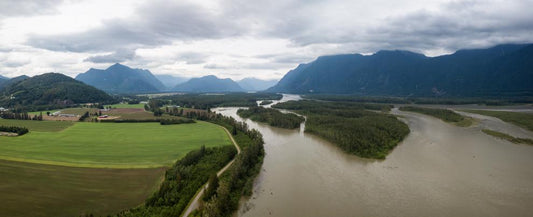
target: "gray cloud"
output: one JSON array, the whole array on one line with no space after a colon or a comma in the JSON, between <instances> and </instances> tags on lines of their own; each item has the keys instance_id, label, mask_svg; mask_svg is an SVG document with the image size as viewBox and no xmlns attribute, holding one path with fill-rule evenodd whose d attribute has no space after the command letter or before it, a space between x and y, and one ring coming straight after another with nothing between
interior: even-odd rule
<instances>
[{"instance_id":1,"label":"gray cloud","mask_svg":"<svg viewBox=\"0 0 533 217\"><path fill-rule=\"evenodd\" d=\"M529 37L533 34L533 14L523 9L533 7L533 1L518 1L510 2L500 8L495 5L488 5L483 1L460 1L444 5L442 11L437 13L424 10L398 17L390 17L379 27L369 30L368 38L371 43L367 44L377 47L373 49L406 49L420 52L437 48L443 48L451 51L462 48L486 47L503 43L522 43L533 42L533 38Z\"/></svg>"},{"instance_id":2,"label":"gray cloud","mask_svg":"<svg viewBox=\"0 0 533 217\"><path fill-rule=\"evenodd\" d=\"M174 41L226 38L241 35L248 35L289 39L296 46L303 46L327 44L347 45L341 51L352 47L354 52L374 52L381 49L409 49L420 51L437 48L451 50L459 47L478 46L488 46L498 43L531 41L529 36L533 34L533 13L528 12L533 6L533 1L523 0L508 1L504 7L498 7L500 3L496 1L484 1L478 0L456 1L440 5L437 11L421 10L393 16L384 16L374 25L365 24L363 15L348 13L355 5L345 1L334 0L330 2L298 0L279 0L251 2L244 0L224 0L220 3L221 9L217 11L189 3L159 0L139 6L133 18L108 20L101 27L74 34L49 36L31 35L26 43L32 46L57 51L88 52L110 52L122 49L132 49L146 47L156 47L170 44ZM326 7L347 4L337 14L329 15ZM203 58L188 60L185 55L184 59L190 64L203 63ZM381 5L386 9L387 5Z\"/></svg>"},{"instance_id":3,"label":"gray cloud","mask_svg":"<svg viewBox=\"0 0 533 217\"><path fill-rule=\"evenodd\" d=\"M135 56L135 50L122 49L110 54L106 55L102 55L92 56L85 59L84 58L84 62L103 63L118 63L133 59Z\"/></svg>"},{"instance_id":4,"label":"gray cloud","mask_svg":"<svg viewBox=\"0 0 533 217\"><path fill-rule=\"evenodd\" d=\"M43 14L50 14L56 12L56 6L60 4L64 0L6 0L2 0L0 3L0 18L4 17L15 16L23 16Z\"/></svg>"},{"instance_id":5,"label":"gray cloud","mask_svg":"<svg viewBox=\"0 0 533 217\"><path fill-rule=\"evenodd\" d=\"M57 51L85 52L96 51L114 51L120 49L132 49L146 47L155 47L169 44L174 40L186 40L220 38L233 36L240 34L243 28L234 24L232 20L210 12L206 9L196 5L179 1L160 1L151 1L138 8L134 16L127 19L117 19L107 20L103 26L83 32L73 34L57 35L33 35L28 38L27 43L34 47Z\"/></svg>"},{"instance_id":6,"label":"gray cloud","mask_svg":"<svg viewBox=\"0 0 533 217\"><path fill-rule=\"evenodd\" d=\"M184 52L177 55L178 62L179 61L184 61L188 64L201 64L206 62L206 60L209 56L208 54L195 52Z\"/></svg>"}]
</instances>

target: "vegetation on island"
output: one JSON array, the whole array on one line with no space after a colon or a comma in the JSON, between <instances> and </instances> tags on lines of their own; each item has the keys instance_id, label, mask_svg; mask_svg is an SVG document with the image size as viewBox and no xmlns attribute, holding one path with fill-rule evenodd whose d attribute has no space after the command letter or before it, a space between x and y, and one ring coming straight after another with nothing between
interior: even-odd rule
<instances>
[{"instance_id":1,"label":"vegetation on island","mask_svg":"<svg viewBox=\"0 0 533 217\"><path fill-rule=\"evenodd\" d=\"M472 124L472 120L469 118L463 116L453 111L448 109L432 108L417 107L411 106L406 106L404 107L400 107L399 110L404 111L415 112L432 116L440 119L446 122L452 123L458 126L465 127L469 126Z\"/></svg>"},{"instance_id":2,"label":"vegetation on island","mask_svg":"<svg viewBox=\"0 0 533 217\"><path fill-rule=\"evenodd\" d=\"M479 110L463 110L463 111L471 113L495 117L502 120L503 121L508 122L529 130L533 132L533 114L531 113L515 112L501 111Z\"/></svg>"},{"instance_id":3,"label":"vegetation on island","mask_svg":"<svg viewBox=\"0 0 533 217\"><path fill-rule=\"evenodd\" d=\"M384 159L391 150L408 135L410 131L407 125L392 115L381 112L390 110L391 106L380 104L367 104L348 102L328 102L304 100L300 101L291 101L273 105L276 108L293 110L307 117L305 132L315 134L328 140L337 145L345 151L361 157L369 158Z\"/></svg>"},{"instance_id":4,"label":"vegetation on island","mask_svg":"<svg viewBox=\"0 0 533 217\"><path fill-rule=\"evenodd\" d=\"M497 138L503 139L516 144L520 144L518 143L524 144L533 145L533 140L528 138L518 138L501 132L495 131L488 129L482 129L482 133L483 131L485 134L493 136Z\"/></svg>"},{"instance_id":5,"label":"vegetation on island","mask_svg":"<svg viewBox=\"0 0 533 217\"><path fill-rule=\"evenodd\" d=\"M268 105L273 103L273 101L271 100L264 100L262 101L261 101L260 105L263 106L264 105Z\"/></svg>"},{"instance_id":6,"label":"vegetation on island","mask_svg":"<svg viewBox=\"0 0 533 217\"><path fill-rule=\"evenodd\" d=\"M248 118L254 121L260 122L267 123L272 126L277 127L290 129L299 128L301 123L305 121L303 117L290 113L283 113L276 109L269 108L265 108L260 106L254 106L247 109L239 109L237 112L238 115L244 118Z\"/></svg>"}]
</instances>

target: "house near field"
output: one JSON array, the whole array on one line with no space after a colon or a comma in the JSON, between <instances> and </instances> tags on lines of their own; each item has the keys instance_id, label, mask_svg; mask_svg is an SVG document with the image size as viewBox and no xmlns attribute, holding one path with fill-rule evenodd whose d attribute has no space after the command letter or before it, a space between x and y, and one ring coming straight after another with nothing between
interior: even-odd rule
<instances>
[{"instance_id":1,"label":"house near field","mask_svg":"<svg viewBox=\"0 0 533 217\"><path fill-rule=\"evenodd\" d=\"M2 107L0 107L0 112L4 112L9 110Z\"/></svg>"}]
</instances>

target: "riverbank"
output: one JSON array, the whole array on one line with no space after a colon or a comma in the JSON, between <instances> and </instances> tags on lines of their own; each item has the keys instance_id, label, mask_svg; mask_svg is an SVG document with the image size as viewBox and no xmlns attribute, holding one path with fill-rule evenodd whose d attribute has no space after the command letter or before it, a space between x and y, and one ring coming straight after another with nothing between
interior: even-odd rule
<instances>
[{"instance_id":1,"label":"riverbank","mask_svg":"<svg viewBox=\"0 0 533 217\"><path fill-rule=\"evenodd\" d=\"M333 144L316 136L293 130L280 129L240 118L236 113L237 108L224 108L216 111L242 121L246 121L250 128L257 129L264 135L266 153L262 169L254 185L254 195L241 206L237 216L253 217L272 216L392 216L442 216L528 216L533 210L529 204L533 199L533 172L529 167L533 162L533 146L518 145L483 134L479 128L488 124L495 127L508 126L505 122L481 120L478 125L467 128L458 127L424 115L393 110L392 114L401 116L411 129L411 133L382 161L364 159L346 153ZM505 127L509 134L521 129Z\"/></svg>"}]
</instances>

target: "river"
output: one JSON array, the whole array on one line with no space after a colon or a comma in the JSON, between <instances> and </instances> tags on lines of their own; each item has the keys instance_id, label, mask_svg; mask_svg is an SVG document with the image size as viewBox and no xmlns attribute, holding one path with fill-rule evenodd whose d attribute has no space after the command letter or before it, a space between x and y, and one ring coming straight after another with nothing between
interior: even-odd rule
<instances>
[{"instance_id":1,"label":"river","mask_svg":"<svg viewBox=\"0 0 533 217\"><path fill-rule=\"evenodd\" d=\"M290 130L271 127L265 124L245 120L251 128L259 130L264 136L266 154L262 170L255 183L253 196L242 204L237 215L258 217L265 216L531 216L533 209L533 146L510 143L484 134L480 130L480 124L467 128L461 128L421 114L400 111L396 109L391 112L402 116L411 129L410 135L391 152L385 160L369 160L345 153L334 145L318 137L303 133L303 127L299 130ZM217 108L216 112L242 120L236 113L237 108ZM285 95L282 101L299 98L293 95ZM493 128L498 124L485 119L483 123L489 122ZM509 132L516 128L505 127ZM531 132L527 131L526 136L531 137Z\"/></svg>"}]
</instances>

